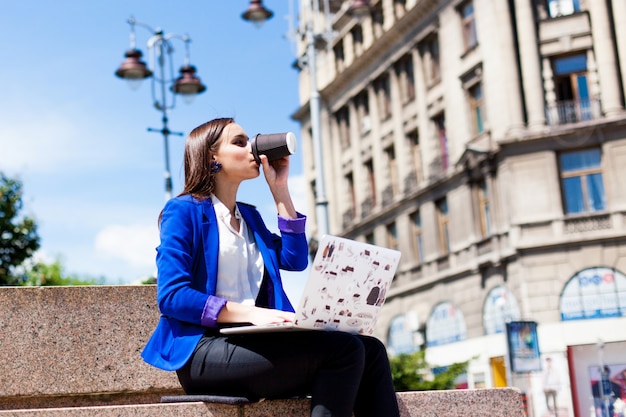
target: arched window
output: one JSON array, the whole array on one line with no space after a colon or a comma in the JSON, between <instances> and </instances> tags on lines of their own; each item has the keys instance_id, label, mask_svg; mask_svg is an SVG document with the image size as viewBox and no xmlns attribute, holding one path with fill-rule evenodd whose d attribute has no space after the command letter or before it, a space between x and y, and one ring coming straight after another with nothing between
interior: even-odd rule
<instances>
[{"instance_id":1,"label":"arched window","mask_svg":"<svg viewBox=\"0 0 626 417\"><path fill-rule=\"evenodd\" d=\"M573 276L566 285L561 295L560 304L561 317L563 321L573 320L618 317L626 316L626 276L613 268L601 267L592 267L580 271Z\"/></svg>"},{"instance_id":2,"label":"arched window","mask_svg":"<svg viewBox=\"0 0 626 417\"><path fill-rule=\"evenodd\" d=\"M521 317L517 301L511 292L504 286L496 286L490 290L485 300L483 310L483 325L485 330L485 334L490 335L488 334L504 333L505 329L505 325L507 322L519 320Z\"/></svg>"},{"instance_id":3,"label":"arched window","mask_svg":"<svg viewBox=\"0 0 626 417\"><path fill-rule=\"evenodd\" d=\"M390 324L388 335L388 340L387 347L390 354L393 355L405 354L414 352L419 349L419 339L418 333L419 323L416 312L407 312L409 313L399 315L393 318Z\"/></svg>"},{"instance_id":4,"label":"arched window","mask_svg":"<svg viewBox=\"0 0 626 417\"><path fill-rule=\"evenodd\" d=\"M460 309L456 308L451 302L443 302L435 306L428 320L426 330L426 341L428 347L438 346L459 341L466 339L466 325L463 314Z\"/></svg>"}]
</instances>

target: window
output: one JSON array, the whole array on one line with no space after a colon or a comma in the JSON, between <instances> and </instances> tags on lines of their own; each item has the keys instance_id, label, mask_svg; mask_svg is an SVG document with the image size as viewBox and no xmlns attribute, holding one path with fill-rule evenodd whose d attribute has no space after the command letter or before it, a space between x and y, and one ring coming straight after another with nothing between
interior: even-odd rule
<instances>
[{"instance_id":1,"label":"window","mask_svg":"<svg viewBox=\"0 0 626 417\"><path fill-rule=\"evenodd\" d=\"M461 310L451 303L446 301L436 305L428 319L426 325L426 339L428 347L439 346L467 339L467 328L464 316Z\"/></svg>"},{"instance_id":2,"label":"window","mask_svg":"<svg viewBox=\"0 0 626 417\"><path fill-rule=\"evenodd\" d=\"M399 194L397 161L395 153L395 149L393 145L388 147L384 150L386 158L388 164L389 182L390 187L391 185L392 196L395 196Z\"/></svg>"},{"instance_id":3,"label":"window","mask_svg":"<svg viewBox=\"0 0 626 417\"><path fill-rule=\"evenodd\" d=\"M347 107L343 107L336 112L335 117L338 128L339 138L342 151L343 150L350 148L351 144L350 135L350 125L349 110Z\"/></svg>"},{"instance_id":4,"label":"window","mask_svg":"<svg viewBox=\"0 0 626 417\"><path fill-rule=\"evenodd\" d=\"M572 123L584 120L591 120L593 115L587 81L587 63L585 54L579 54L565 57L560 57L553 59L553 67L555 90L557 98L556 107L550 115L551 117L550 121L562 124L567 123Z\"/></svg>"},{"instance_id":5,"label":"window","mask_svg":"<svg viewBox=\"0 0 626 417\"><path fill-rule=\"evenodd\" d=\"M445 120L445 115L442 113L434 118L433 121L436 131L439 147L440 155L440 164L443 171L447 170L449 163L449 157L448 142L446 133Z\"/></svg>"},{"instance_id":6,"label":"window","mask_svg":"<svg viewBox=\"0 0 626 417\"><path fill-rule=\"evenodd\" d=\"M423 248L422 235L422 228L421 215L418 210L410 215L412 238L412 243L413 255L418 263L422 263L424 260Z\"/></svg>"},{"instance_id":7,"label":"window","mask_svg":"<svg viewBox=\"0 0 626 417\"><path fill-rule=\"evenodd\" d=\"M409 132L406 136L408 144L408 149L411 150L413 165L415 176L416 182L419 183L421 182L423 177L421 153L419 139L419 134L417 129L412 130L414 131Z\"/></svg>"},{"instance_id":8,"label":"window","mask_svg":"<svg viewBox=\"0 0 626 417\"><path fill-rule=\"evenodd\" d=\"M370 244L375 245L376 243L375 237L373 232L371 233L366 234L365 239L366 243Z\"/></svg>"},{"instance_id":9,"label":"window","mask_svg":"<svg viewBox=\"0 0 626 417\"><path fill-rule=\"evenodd\" d=\"M490 290L485 299L483 306L483 325L485 330L485 334L505 333L506 329L506 323L512 321L518 321L521 317L518 304L514 295L504 286L499 285Z\"/></svg>"},{"instance_id":10,"label":"window","mask_svg":"<svg viewBox=\"0 0 626 417\"><path fill-rule=\"evenodd\" d=\"M367 91L363 91L355 97L355 104L360 124L360 134L363 135L367 133L371 130L371 125L369 108L368 95Z\"/></svg>"},{"instance_id":11,"label":"window","mask_svg":"<svg viewBox=\"0 0 626 417\"><path fill-rule=\"evenodd\" d=\"M429 86L439 82L441 77L440 60L440 55L438 33L434 33L428 36L424 42L422 50L424 65L424 70Z\"/></svg>"},{"instance_id":12,"label":"window","mask_svg":"<svg viewBox=\"0 0 626 417\"><path fill-rule=\"evenodd\" d=\"M367 178L369 186L369 196L371 200L371 207L373 208L377 204L376 197L376 184L374 172L373 162L374 161L370 160L364 163L364 167L366 171Z\"/></svg>"},{"instance_id":13,"label":"window","mask_svg":"<svg viewBox=\"0 0 626 417\"><path fill-rule=\"evenodd\" d=\"M340 42L336 44L333 48L333 53L334 51L336 70L338 72L342 72L345 68L345 60L343 44L340 40Z\"/></svg>"},{"instance_id":14,"label":"window","mask_svg":"<svg viewBox=\"0 0 626 417\"><path fill-rule=\"evenodd\" d=\"M437 219L439 232L439 236L440 250L442 254L448 254L450 251L449 233L448 226L449 221L447 200L445 197L435 202L437 213Z\"/></svg>"},{"instance_id":15,"label":"window","mask_svg":"<svg viewBox=\"0 0 626 417\"><path fill-rule=\"evenodd\" d=\"M416 345L416 332L418 331L417 326L418 325L417 316L413 311L408 313L399 315L393 318L388 329L388 339L387 343L389 354L393 356L403 354L409 354L414 352L419 349Z\"/></svg>"},{"instance_id":16,"label":"window","mask_svg":"<svg viewBox=\"0 0 626 417\"><path fill-rule=\"evenodd\" d=\"M311 194L313 197L314 201L317 201L317 194L316 181L314 180L310 182L310 186Z\"/></svg>"},{"instance_id":17,"label":"window","mask_svg":"<svg viewBox=\"0 0 626 417\"><path fill-rule=\"evenodd\" d=\"M580 0L547 0L548 6L548 12L551 18L568 15L581 11L580 6Z\"/></svg>"},{"instance_id":18,"label":"window","mask_svg":"<svg viewBox=\"0 0 626 417\"><path fill-rule=\"evenodd\" d=\"M398 250L399 250L398 241L397 229L396 224L394 221L386 226L387 240L387 247L391 249Z\"/></svg>"},{"instance_id":19,"label":"window","mask_svg":"<svg viewBox=\"0 0 626 417\"><path fill-rule=\"evenodd\" d=\"M483 120L484 107L484 103L481 83L477 83L468 89L469 100L470 110L474 133L479 134L483 133L484 129Z\"/></svg>"},{"instance_id":20,"label":"window","mask_svg":"<svg viewBox=\"0 0 626 417\"><path fill-rule=\"evenodd\" d=\"M388 119L391 115L391 104L390 83L389 74L384 74L375 81L374 85L378 102L379 111L381 120Z\"/></svg>"},{"instance_id":21,"label":"window","mask_svg":"<svg viewBox=\"0 0 626 417\"><path fill-rule=\"evenodd\" d=\"M469 50L475 47L478 43L476 31L475 17L474 12L473 2L470 1L464 4L460 9L462 18L463 33L465 50Z\"/></svg>"},{"instance_id":22,"label":"window","mask_svg":"<svg viewBox=\"0 0 626 417\"><path fill-rule=\"evenodd\" d=\"M560 307L562 321L589 319L594 319L614 317L626 317L626 276L616 269L604 266L598 266L581 270L573 276L565 286L561 294Z\"/></svg>"},{"instance_id":23,"label":"window","mask_svg":"<svg viewBox=\"0 0 626 417\"><path fill-rule=\"evenodd\" d=\"M588 213L591 212L601 211L606 209L606 198L603 183L601 164L601 152L599 148L563 153L559 156L561 182L563 197L563 203L566 214Z\"/></svg>"},{"instance_id":24,"label":"window","mask_svg":"<svg viewBox=\"0 0 626 417\"><path fill-rule=\"evenodd\" d=\"M482 237L486 237L491 235L491 223L490 219L491 215L490 210L490 203L486 180L484 178L477 183L476 189L478 206L478 210L480 218L480 232Z\"/></svg>"},{"instance_id":25,"label":"window","mask_svg":"<svg viewBox=\"0 0 626 417\"><path fill-rule=\"evenodd\" d=\"M345 182L348 192L350 200L349 202L350 204L349 210L352 215L353 219L356 214L356 198L355 191L353 173L348 173L350 174L345 175Z\"/></svg>"},{"instance_id":26,"label":"window","mask_svg":"<svg viewBox=\"0 0 626 417\"><path fill-rule=\"evenodd\" d=\"M411 55L406 55L399 60L396 66L396 72L399 78L402 103L405 104L415 99L415 84L414 73L413 60Z\"/></svg>"},{"instance_id":27,"label":"window","mask_svg":"<svg viewBox=\"0 0 626 417\"><path fill-rule=\"evenodd\" d=\"M352 35L354 54L356 56L360 56L363 52L363 35L362 26L358 23L351 31Z\"/></svg>"}]
</instances>

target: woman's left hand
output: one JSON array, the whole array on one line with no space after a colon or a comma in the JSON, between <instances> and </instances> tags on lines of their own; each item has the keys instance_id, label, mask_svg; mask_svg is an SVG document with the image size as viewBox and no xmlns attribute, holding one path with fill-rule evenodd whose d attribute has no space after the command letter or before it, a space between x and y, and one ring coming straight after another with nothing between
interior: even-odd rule
<instances>
[{"instance_id":1,"label":"woman's left hand","mask_svg":"<svg viewBox=\"0 0 626 417\"><path fill-rule=\"evenodd\" d=\"M297 213L293 204L288 188L289 160L289 156L273 161L270 163L265 155L261 155L261 160L265 177L277 207L278 214L283 217L292 219L297 218Z\"/></svg>"},{"instance_id":2,"label":"woman's left hand","mask_svg":"<svg viewBox=\"0 0 626 417\"><path fill-rule=\"evenodd\" d=\"M269 162L266 155L261 155L260 157L263 168L263 172L266 180L271 190L278 188L287 186L290 162L288 156L282 158L271 162Z\"/></svg>"}]
</instances>

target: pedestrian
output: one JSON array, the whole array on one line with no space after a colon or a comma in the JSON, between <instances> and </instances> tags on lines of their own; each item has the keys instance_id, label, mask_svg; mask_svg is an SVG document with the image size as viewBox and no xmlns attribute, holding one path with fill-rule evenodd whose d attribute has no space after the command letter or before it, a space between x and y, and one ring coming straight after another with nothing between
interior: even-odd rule
<instances>
[{"instance_id":1,"label":"pedestrian","mask_svg":"<svg viewBox=\"0 0 626 417\"><path fill-rule=\"evenodd\" d=\"M557 369L553 366L551 357L547 357L545 360L545 367L543 370L542 380L543 384L543 388L547 409L555 415L557 412L557 396L560 389L560 377Z\"/></svg>"},{"instance_id":2,"label":"pedestrian","mask_svg":"<svg viewBox=\"0 0 626 417\"><path fill-rule=\"evenodd\" d=\"M153 366L176 373L185 393L246 397L251 400L311 395L311 417L392 417L399 415L386 349L377 338L336 331L301 331L230 335L221 334L219 328L240 323L267 324L294 320L294 310L283 288L279 270L303 271L308 264L308 247L305 234L305 216L296 211L288 189L289 156L270 162L264 154L260 157L263 173L277 208L279 234L270 232L254 206L237 202L237 193L241 182L259 177L260 165L255 161L246 131L231 118L219 118L195 127L186 139L184 155L185 188L179 195L167 202L159 217L160 243L157 249L157 299L161 314L158 325L142 353L144 360Z\"/></svg>"}]
</instances>

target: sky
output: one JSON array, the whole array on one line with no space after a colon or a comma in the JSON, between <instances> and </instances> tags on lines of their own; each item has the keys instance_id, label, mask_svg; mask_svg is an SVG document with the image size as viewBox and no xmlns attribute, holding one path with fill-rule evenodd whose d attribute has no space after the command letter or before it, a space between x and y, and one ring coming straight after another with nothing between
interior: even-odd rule
<instances>
[{"instance_id":1,"label":"sky","mask_svg":"<svg viewBox=\"0 0 626 417\"><path fill-rule=\"evenodd\" d=\"M249 134L293 131L300 142L299 125L290 118L299 106L297 72L292 66L296 54L289 38L289 0L264 0L264 4L275 13L260 29L240 18L248 6L249 0L118 0L96 1L61 0L1 1L0 28L2 58L0 73L4 85L0 94L0 172L23 183L23 214L35 218L42 246L35 258L49 262L60 259L66 274L104 279L107 284L131 284L156 274L155 249L158 244L157 217L165 202L164 172L166 160L162 133L148 132L148 128L162 129L161 113L154 108L149 79L133 92L125 81L114 76L130 44L129 16L151 27L152 31L136 26L136 46L144 53L144 62L149 63L147 44L154 30L162 29L165 33L190 36L190 61L207 90L188 105L178 97L175 108L169 112L169 129L186 135L194 127L216 117L233 117ZM262 176L241 186L237 199L257 205L271 231L277 231L275 206ZM175 196L182 189L184 136L170 136L169 155ZM300 153L291 156L291 192L299 212L306 210ZM303 278L303 273L283 276L289 296L297 299ZM185 55L184 42L172 39L175 77Z\"/></svg>"}]
</instances>

